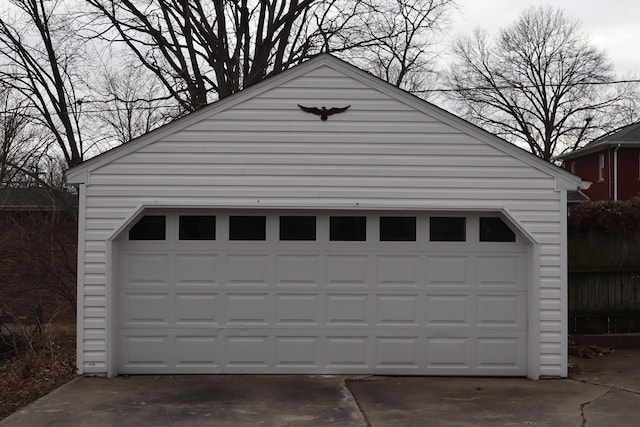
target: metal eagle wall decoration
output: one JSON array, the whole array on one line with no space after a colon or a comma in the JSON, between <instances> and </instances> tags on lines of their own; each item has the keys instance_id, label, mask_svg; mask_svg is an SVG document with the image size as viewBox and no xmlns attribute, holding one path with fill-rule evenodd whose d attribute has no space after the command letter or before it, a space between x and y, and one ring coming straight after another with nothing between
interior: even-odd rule
<instances>
[{"instance_id":1,"label":"metal eagle wall decoration","mask_svg":"<svg viewBox=\"0 0 640 427\"><path fill-rule=\"evenodd\" d=\"M324 106L320 108L314 107L306 107L298 104L299 108L308 113L319 115L322 121L327 121L328 116L346 111L350 106L342 107L340 108L336 107L328 109Z\"/></svg>"}]
</instances>

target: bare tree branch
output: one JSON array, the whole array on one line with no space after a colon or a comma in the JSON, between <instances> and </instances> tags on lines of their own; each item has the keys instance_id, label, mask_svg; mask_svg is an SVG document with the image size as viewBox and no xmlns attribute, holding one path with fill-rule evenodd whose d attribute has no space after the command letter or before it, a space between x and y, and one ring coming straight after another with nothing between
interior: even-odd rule
<instances>
[{"instance_id":1,"label":"bare tree branch","mask_svg":"<svg viewBox=\"0 0 640 427\"><path fill-rule=\"evenodd\" d=\"M493 42L484 31L477 30L472 38L462 38L454 46L455 61L451 68L448 81L455 99L467 118L514 143L524 143L532 153L548 161L565 150L575 148L599 133L621 124L611 116L611 111L622 103L631 103L633 98L630 86L619 86L613 91L597 84L614 80L612 67L605 54L593 47L581 32L577 22L566 17L561 10L549 8L529 8L510 26L502 30Z\"/></svg>"},{"instance_id":2,"label":"bare tree branch","mask_svg":"<svg viewBox=\"0 0 640 427\"><path fill-rule=\"evenodd\" d=\"M199 0L85 0L95 15L96 34L109 40L118 40L124 43L142 65L152 72L186 112L200 108L212 99L223 98L272 76L321 52L340 53L364 66L370 65L373 72L399 86L413 87L421 85L420 74L430 69L428 47L432 45L427 35L445 25L448 11L454 4L454 0L301 0Z\"/></svg>"},{"instance_id":3,"label":"bare tree branch","mask_svg":"<svg viewBox=\"0 0 640 427\"><path fill-rule=\"evenodd\" d=\"M73 166L82 162L84 153L83 142L79 127L80 111L77 107L78 98L74 86L74 68L78 60L77 46L70 46L70 40L64 32L66 24L61 16L53 14L59 2L45 2L45 0L9 0L19 14L11 23L6 17L0 17L0 77L6 85L22 95L30 107L36 110L38 114L32 116L32 120L41 122L54 138L68 165Z\"/></svg>"}]
</instances>

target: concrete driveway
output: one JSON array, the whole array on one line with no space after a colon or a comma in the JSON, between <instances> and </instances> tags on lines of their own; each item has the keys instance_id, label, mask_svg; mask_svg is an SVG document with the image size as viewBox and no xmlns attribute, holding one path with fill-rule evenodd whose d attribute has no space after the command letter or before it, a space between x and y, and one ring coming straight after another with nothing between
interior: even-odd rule
<instances>
[{"instance_id":1,"label":"concrete driveway","mask_svg":"<svg viewBox=\"0 0 640 427\"><path fill-rule=\"evenodd\" d=\"M0 422L0 426L156 426L457 426L638 426L637 410L640 401L640 350L619 350L615 353L596 359L580 361L582 372L573 379L531 381L523 379L409 377L279 376L136 376L111 379L81 377L63 386L24 409Z\"/></svg>"}]
</instances>

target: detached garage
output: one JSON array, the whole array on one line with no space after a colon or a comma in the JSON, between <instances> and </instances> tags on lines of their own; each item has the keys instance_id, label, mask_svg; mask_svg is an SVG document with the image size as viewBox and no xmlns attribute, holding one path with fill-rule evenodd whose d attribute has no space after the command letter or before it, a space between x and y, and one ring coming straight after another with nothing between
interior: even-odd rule
<instances>
[{"instance_id":1,"label":"detached garage","mask_svg":"<svg viewBox=\"0 0 640 427\"><path fill-rule=\"evenodd\" d=\"M68 172L68 181L79 187L80 203L78 267L78 372L111 376L119 374L257 373L441 375L567 376L566 192L580 188L581 180L444 111L331 56L323 55L88 161Z\"/></svg>"}]
</instances>

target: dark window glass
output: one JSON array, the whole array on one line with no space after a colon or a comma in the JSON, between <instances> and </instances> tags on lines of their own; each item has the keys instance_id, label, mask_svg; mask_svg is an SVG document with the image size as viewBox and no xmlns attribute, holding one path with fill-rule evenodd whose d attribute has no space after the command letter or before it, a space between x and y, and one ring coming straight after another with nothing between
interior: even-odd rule
<instances>
[{"instance_id":1,"label":"dark window glass","mask_svg":"<svg viewBox=\"0 0 640 427\"><path fill-rule=\"evenodd\" d=\"M216 236L216 216L197 216L179 216L179 240L215 240Z\"/></svg>"},{"instance_id":2,"label":"dark window glass","mask_svg":"<svg viewBox=\"0 0 640 427\"><path fill-rule=\"evenodd\" d=\"M466 218L462 217L430 217L430 241L466 241Z\"/></svg>"},{"instance_id":3,"label":"dark window glass","mask_svg":"<svg viewBox=\"0 0 640 427\"><path fill-rule=\"evenodd\" d=\"M330 241L366 241L366 217L362 216L330 216Z\"/></svg>"},{"instance_id":4,"label":"dark window glass","mask_svg":"<svg viewBox=\"0 0 640 427\"><path fill-rule=\"evenodd\" d=\"M312 241L316 240L316 216L280 216L279 225L280 240L287 241Z\"/></svg>"},{"instance_id":5,"label":"dark window glass","mask_svg":"<svg viewBox=\"0 0 640 427\"><path fill-rule=\"evenodd\" d=\"M229 216L229 240L266 240L266 216Z\"/></svg>"},{"instance_id":6,"label":"dark window glass","mask_svg":"<svg viewBox=\"0 0 640 427\"><path fill-rule=\"evenodd\" d=\"M165 216L148 215L143 217L129 230L129 240L166 240L166 220Z\"/></svg>"},{"instance_id":7,"label":"dark window glass","mask_svg":"<svg viewBox=\"0 0 640 427\"><path fill-rule=\"evenodd\" d=\"M516 238L515 234L501 218L497 217L480 217L480 235L479 237L481 242L515 242Z\"/></svg>"},{"instance_id":8,"label":"dark window glass","mask_svg":"<svg viewBox=\"0 0 640 427\"><path fill-rule=\"evenodd\" d=\"M416 217L380 217L380 241L416 241Z\"/></svg>"}]
</instances>

